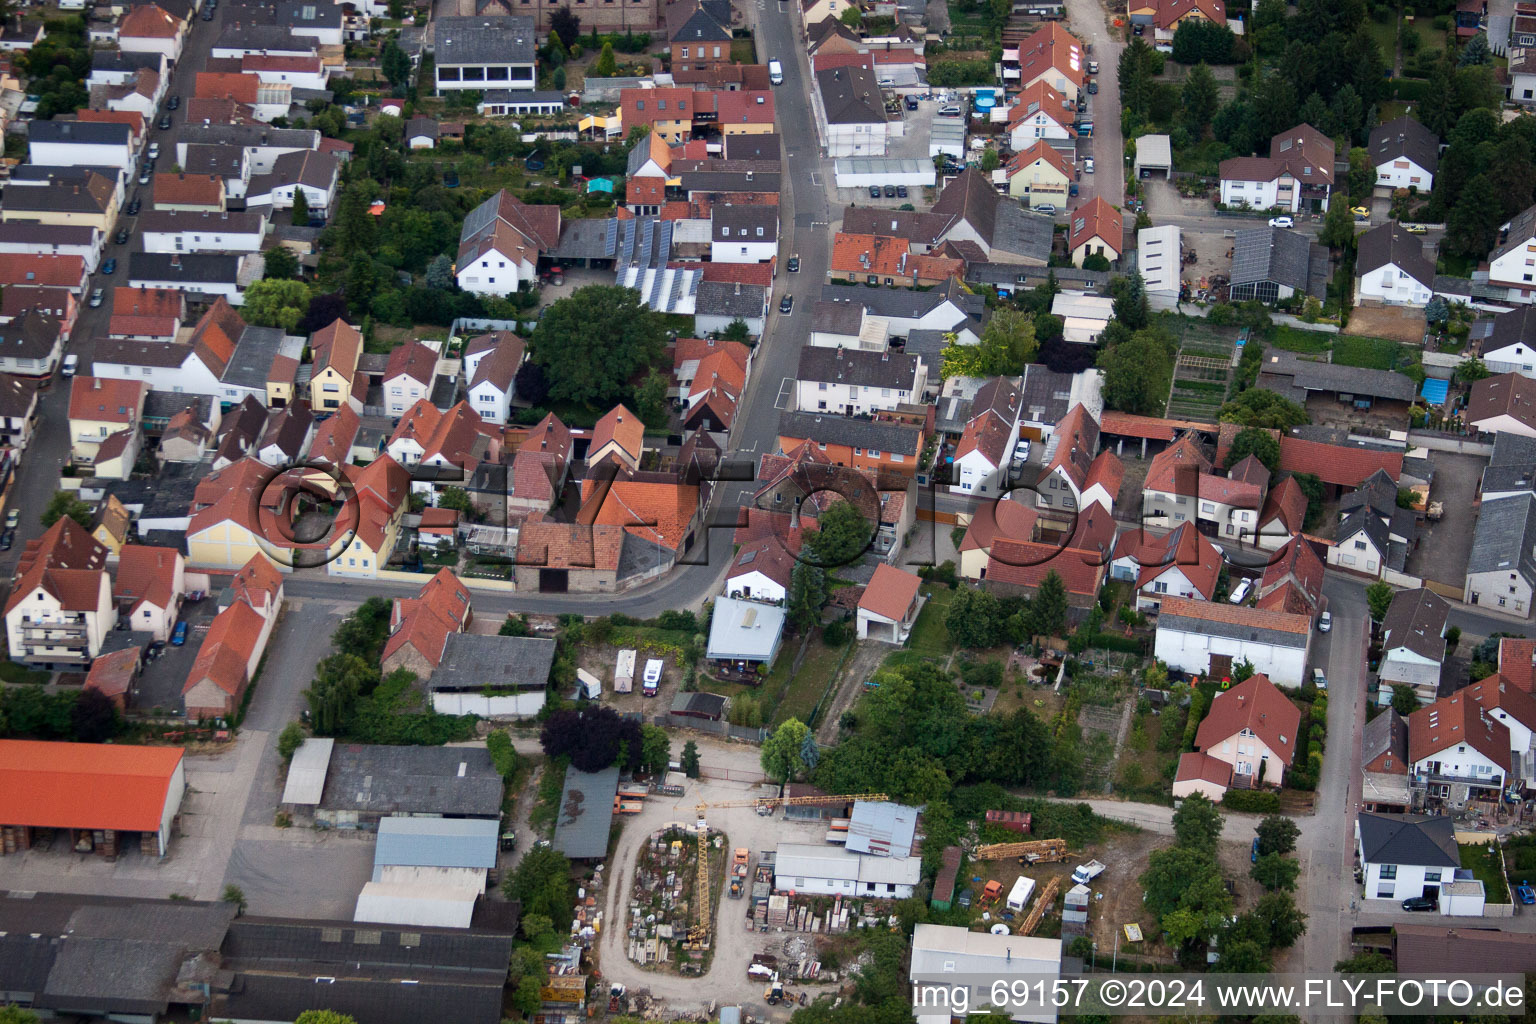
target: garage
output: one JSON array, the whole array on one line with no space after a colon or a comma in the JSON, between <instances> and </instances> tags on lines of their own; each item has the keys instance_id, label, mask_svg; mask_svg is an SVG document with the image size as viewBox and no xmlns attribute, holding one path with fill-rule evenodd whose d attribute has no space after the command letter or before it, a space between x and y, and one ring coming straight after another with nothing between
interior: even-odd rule
<instances>
[{"instance_id":1,"label":"garage","mask_svg":"<svg viewBox=\"0 0 1536 1024\"><path fill-rule=\"evenodd\" d=\"M1142 136L1136 139L1135 174L1138 179L1148 177L1155 172L1163 174L1165 178L1171 179L1172 168L1171 145L1170 138L1167 134L1155 135Z\"/></svg>"},{"instance_id":2,"label":"garage","mask_svg":"<svg viewBox=\"0 0 1536 1024\"><path fill-rule=\"evenodd\" d=\"M569 571L562 569L539 569L538 589L540 593L567 593L569 588Z\"/></svg>"},{"instance_id":3,"label":"garage","mask_svg":"<svg viewBox=\"0 0 1536 1024\"><path fill-rule=\"evenodd\" d=\"M912 187L933 186L937 180L933 162L916 159L854 157L835 160L835 177L837 188L866 188L870 186L901 185Z\"/></svg>"}]
</instances>

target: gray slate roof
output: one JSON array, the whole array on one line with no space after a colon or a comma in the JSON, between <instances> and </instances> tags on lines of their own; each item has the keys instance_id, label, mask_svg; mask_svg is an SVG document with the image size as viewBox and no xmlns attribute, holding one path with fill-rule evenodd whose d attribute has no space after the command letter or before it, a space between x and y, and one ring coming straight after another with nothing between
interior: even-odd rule
<instances>
[{"instance_id":1,"label":"gray slate roof","mask_svg":"<svg viewBox=\"0 0 1536 1024\"><path fill-rule=\"evenodd\" d=\"M348 810L380 814L413 813L500 818L504 782L493 766L488 752L481 748L458 748L346 744L334 749L320 808L333 811Z\"/></svg>"},{"instance_id":2,"label":"gray slate roof","mask_svg":"<svg viewBox=\"0 0 1536 1024\"><path fill-rule=\"evenodd\" d=\"M1527 581L1536 581L1536 494L1526 493L1485 501L1480 507L1467 569L1468 574L1503 571L1519 571Z\"/></svg>"},{"instance_id":3,"label":"gray slate roof","mask_svg":"<svg viewBox=\"0 0 1536 1024\"><path fill-rule=\"evenodd\" d=\"M695 312L700 315L729 316L747 318L763 317L766 303L766 290L763 286L746 284L737 285L729 282L714 282L704 281L699 284L695 301Z\"/></svg>"},{"instance_id":4,"label":"gray slate roof","mask_svg":"<svg viewBox=\"0 0 1536 1024\"><path fill-rule=\"evenodd\" d=\"M916 455L921 451L922 429L898 423L811 413L787 412L781 415L779 430L781 436L833 443L908 455Z\"/></svg>"},{"instance_id":5,"label":"gray slate roof","mask_svg":"<svg viewBox=\"0 0 1536 1024\"><path fill-rule=\"evenodd\" d=\"M965 291L953 278L943 286L927 291L902 288L868 287L851 287L827 284L822 287L820 300L862 306L874 315L900 319L919 319L949 300L965 315L981 317L985 310L985 301L982 296Z\"/></svg>"},{"instance_id":6,"label":"gray slate roof","mask_svg":"<svg viewBox=\"0 0 1536 1024\"><path fill-rule=\"evenodd\" d=\"M34 120L28 123L28 138L30 142L127 145L133 132L128 125L116 122L88 122L52 120L46 121Z\"/></svg>"},{"instance_id":7,"label":"gray slate roof","mask_svg":"<svg viewBox=\"0 0 1536 1024\"><path fill-rule=\"evenodd\" d=\"M1446 601L1425 587L1413 590L1397 592L1382 623L1385 630L1384 652L1402 646L1416 654L1437 662L1444 658L1446 643L1443 636L1450 608Z\"/></svg>"},{"instance_id":8,"label":"gray slate roof","mask_svg":"<svg viewBox=\"0 0 1536 1024\"><path fill-rule=\"evenodd\" d=\"M851 349L806 346L802 348L798 371L798 380L908 390L912 389L920 363L918 355Z\"/></svg>"},{"instance_id":9,"label":"gray slate roof","mask_svg":"<svg viewBox=\"0 0 1536 1024\"><path fill-rule=\"evenodd\" d=\"M1516 490L1536 490L1536 438L1531 438L1509 432L1498 432L1495 437L1490 464L1484 471L1480 491L1484 494Z\"/></svg>"},{"instance_id":10,"label":"gray slate roof","mask_svg":"<svg viewBox=\"0 0 1536 1024\"><path fill-rule=\"evenodd\" d=\"M1362 531L1381 554L1385 555L1388 551L1390 543L1390 530L1379 517L1364 509L1358 509L1343 520L1338 529L1337 536L1340 544Z\"/></svg>"},{"instance_id":11,"label":"gray slate roof","mask_svg":"<svg viewBox=\"0 0 1536 1024\"><path fill-rule=\"evenodd\" d=\"M549 638L492 636L454 632L448 636L442 660L426 684L431 691L462 691L477 692L486 687L494 689L542 690L547 684L556 649L556 641Z\"/></svg>"},{"instance_id":12,"label":"gray slate roof","mask_svg":"<svg viewBox=\"0 0 1536 1024\"><path fill-rule=\"evenodd\" d=\"M1393 753L1405 771L1407 767L1408 745L1408 724L1397 711L1391 707L1366 723L1363 730L1360 763L1362 767L1389 752Z\"/></svg>"},{"instance_id":13,"label":"gray slate roof","mask_svg":"<svg viewBox=\"0 0 1536 1024\"><path fill-rule=\"evenodd\" d=\"M1397 372L1306 360L1289 351L1266 349L1261 375L1291 377L1296 387L1309 391L1337 392L1390 400L1412 401L1417 390L1412 379Z\"/></svg>"},{"instance_id":14,"label":"gray slate roof","mask_svg":"<svg viewBox=\"0 0 1536 1024\"><path fill-rule=\"evenodd\" d=\"M534 63L536 39L532 17L517 16L453 16L436 18L433 24L435 58L438 65L488 63Z\"/></svg>"},{"instance_id":15,"label":"gray slate roof","mask_svg":"<svg viewBox=\"0 0 1536 1024\"><path fill-rule=\"evenodd\" d=\"M1347 513L1361 507L1367 507L1379 515L1390 518L1397 509L1396 502L1398 486L1385 471L1378 469L1358 487L1344 496L1340 502L1340 512Z\"/></svg>"},{"instance_id":16,"label":"gray slate roof","mask_svg":"<svg viewBox=\"0 0 1536 1024\"><path fill-rule=\"evenodd\" d=\"M1377 166L1405 156L1428 172L1433 173L1438 166L1439 152L1438 140L1435 133L1414 118L1405 115L1380 125L1371 132L1368 146L1372 161Z\"/></svg>"},{"instance_id":17,"label":"gray slate roof","mask_svg":"<svg viewBox=\"0 0 1536 1024\"><path fill-rule=\"evenodd\" d=\"M1433 816L1397 814L1361 813L1358 820L1363 858L1366 863L1425 866L1430 867L1460 867L1459 852L1454 838L1455 822L1451 816Z\"/></svg>"},{"instance_id":18,"label":"gray slate roof","mask_svg":"<svg viewBox=\"0 0 1536 1024\"><path fill-rule=\"evenodd\" d=\"M1357 261L1355 272L1357 278L1392 264L1426 287L1432 286L1435 278L1434 263L1424 255L1424 247L1418 236L1409 233L1395 220L1376 226L1359 237Z\"/></svg>"},{"instance_id":19,"label":"gray slate roof","mask_svg":"<svg viewBox=\"0 0 1536 1024\"><path fill-rule=\"evenodd\" d=\"M225 383L251 388L264 388L275 357L282 353L296 357L302 354L303 342L297 342L290 346L291 351L284 353L284 332L279 328L247 326L239 338L234 352L221 379Z\"/></svg>"},{"instance_id":20,"label":"gray slate roof","mask_svg":"<svg viewBox=\"0 0 1536 1024\"><path fill-rule=\"evenodd\" d=\"M863 306L859 304L822 299L813 304L811 331L853 336L857 336L861 328L863 320ZM942 335L943 332L931 332Z\"/></svg>"},{"instance_id":21,"label":"gray slate roof","mask_svg":"<svg viewBox=\"0 0 1536 1024\"><path fill-rule=\"evenodd\" d=\"M148 283L169 282L186 285L232 283L237 281L241 257L234 255L200 254L193 256L180 256L174 253L152 253L139 251L131 253L129 265L129 278L131 283L144 282Z\"/></svg>"},{"instance_id":22,"label":"gray slate roof","mask_svg":"<svg viewBox=\"0 0 1536 1024\"><path fill-rule=\"evenodd\" d=\"M852 66L826 69L816 72L816 80L828 124L883 124L887 121L881 91L872 72L868 68Z\"/></svg>"},{"instance_id":23,"label":"gray slate roof","mask_svg":"<svg viewBox=\"0 0 1536 1024\"><path fill-rule=\"evenodd\" d=\"M613 812L613 801L617 791L619 768L615 765L596 773L585 772L572 768L566 772L565 789L559 808L553 845L555 849L573 859L600 859L606 855Z\"/></svg>"}]
</instances>

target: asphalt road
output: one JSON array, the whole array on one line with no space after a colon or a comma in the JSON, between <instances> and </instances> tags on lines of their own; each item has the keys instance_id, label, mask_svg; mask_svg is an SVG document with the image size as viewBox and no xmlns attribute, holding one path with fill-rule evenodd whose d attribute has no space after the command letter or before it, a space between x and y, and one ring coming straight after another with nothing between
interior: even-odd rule
<instances>
[{"instance_id":1,"label":"asphalt road","mask_svg":"<svg viewBox=\"0 0 1536 1024\"><path fill-rule=\"evenodd\" d=\"M1094 133L1088 154L1080 151L1079 156L1091 155L1095 162L1095 173L1080 175L1080 197L1068 203L1073 209L1098 196L1118 208L1124 203L1125 158L1120 119L1120 103L1117 74L1119 58L1124 46L1120 33L1108 27L1106 11L1100 0L1067 0L1066 6L1072 31L1080 40L1093 48L1087 59L1099 62L1100 73L1097 77L1100 92L1089 97L1089 113L1094 123Z\"/></svg>"}]
</instances>

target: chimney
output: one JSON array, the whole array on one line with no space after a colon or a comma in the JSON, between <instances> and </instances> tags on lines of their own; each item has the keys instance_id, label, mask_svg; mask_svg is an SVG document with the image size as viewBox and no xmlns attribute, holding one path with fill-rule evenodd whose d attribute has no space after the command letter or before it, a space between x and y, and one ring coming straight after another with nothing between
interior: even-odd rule
<instances>
[{"instance_id":1,"label":"chimney","mask_svg":"<svg viewBox=\"0 0 1536 1024\"><path fill-rule=\"evenodd\" d=\"M93 382L92 387L93 390L100 390L102 387L102 378L98 377L92 377Z\"/></svg>"}]
</instances>

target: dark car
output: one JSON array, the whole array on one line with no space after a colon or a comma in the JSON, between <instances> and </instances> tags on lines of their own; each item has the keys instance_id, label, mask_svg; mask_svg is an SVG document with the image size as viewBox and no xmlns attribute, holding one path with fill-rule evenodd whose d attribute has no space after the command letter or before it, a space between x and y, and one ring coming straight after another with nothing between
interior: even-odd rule
<instances>
[{"instance_id":1,"label":"dark car","mask_svg":"<svg viewBox=\"0 0 1536 1024\"><path fill-rule=\"evenodd\" d=\"M885 197L890 198L896 198L896 190L894 185L888 185L885 186L884 191Z\"/></svg>"},{"instance_id":2,"label":"dark car","mask_svg":"<svg viewBox=\"0 0 1536 1024\"><path fill-rule=\"evenodd\" d=\"M877 185L871 185L869 188L869 193L871 198L880 198L881 194L881 188Z\"/></svg>"},{"instance_id":3,"label":"dark car","mask_svg":"<svg viewBox=\"0 0 1536 1024\"><path fill-rule=\"evenodd\" d=\"M213 9L205 9L200 16L202 21L209 22L214 21L215 15Z\"/></svg>"},{"instance_id":4,"label":"dark car","mask_svg":"<svg viewBox=\"0 0 1536 1024\"><path fill-rule=\"evenodd\" d=\"M800 260L798 256L791 256L787 263L787 272L792 273L797 273L800 269Z\"/></svg>"},{"instance_id":5,"label":"dark car","mask_svg":"<svg viewBox=\"0 0 1536 1024\"><path fill-rule=\"evenodd\" d=\"M783 314L788 314L792 311L793 303L793 299L791 295L786 294L781 300L779 307L779 311Z\"/></svg>"},{"instance_id":6,"label":"dark car","mask_svg":"<svg viewBox=\"0 0 1536 1024\"><path fill-rule=\"evenodd\" d=\"M914 96L907 96L905 100L906 109L910 111L915 111L919 109L919 100Z\"/></svg>"},{"instance_id":7,"label":"dark car","mask_svg":"<svg viewBox=\"0 0 1536 1024\"><path fill-rule=\"evenodd\" d=\"M108 258L101 266L101 273L105 275L110 275L114 274L117 267L117 260L114 258Z\"/></svg>"},{"instance_id":8,"label":"dark car","mask_svg":"<svg viewBox=\"0 0 1536 1024\"><path fill-rule=\"evenodd\" d=\"M903 185L899 185L897 188L897 196L900 198L907 198L909 194L907 186Z\"/></svg>"},{"instance_id":9,"label":"dark car","mask_svg":"<svg viewBox=\"0 0 1536 1024\"><path fill-rule=\"evenodd\" d=\"M1422 895L1403 900L1401 905L1403 910L1416 912L1423 911L1434 911L1439 907L1436 899Z\"/></svg>"},{"instance_id":10,"label":"dark car","mask_svg":"<svg viewBox=\"0 0 1536 1024\"><path fill-rule=\"evenodd\" d=\"M14 541L15 531L11 529L7 529L2 533L0 533L0 551L7 551L12 548Z\"/></svg>"},{"instance_id":11,"label":"dark car","mask_svg":"<svg viewBox=\"0 0 1536 1024\"><path fill-rule=\"evenodd\" d=\"M130 235L129 231L125 228L119 230L115 237L115 244L122 245L128 242Z\"/></svg>"},{"instance_id":12,"label":"dark car","mask_svg":"<svg viewBox=\"0 0 1536 1024\"><path fill-rule=\"evenodd\" d=\"M141 201L137 197L132 199L126 211L128 216L135 216L140 212L141 206Z\"/></svg>"},{"instance_id":13,"label":"dark car","mask_svg":"<svg viewBox=\"0 0 1536 1024\"><path fill-rule=\"evenodd\" d=\"M170 640L170 644L177 647L184 646L187 640L189 627L187 621L182 621L177 623Z\"/></svg>"},{"instance_id":14,"label":"dark car","mask_svg":"<svg viewBox=\"0 0 1536 1024\"><path fill-rule=\"evenodd\" d=\"M170 128L172 124L172 118L168 112L161 117L157 123L157 127L162 130L165 130Z\"/></svg>"},{"instance_id":15,"label":"dark car","mask_svg":"<svg viewBox=\"0 0 1536 1024\"><path fill-rule=\"evenodd\" d=\"M176 95L172 95L168 100L166 105L167 109L173 111L178 109L181 104L180 96Z\"/></svg>"}]
</instances>

